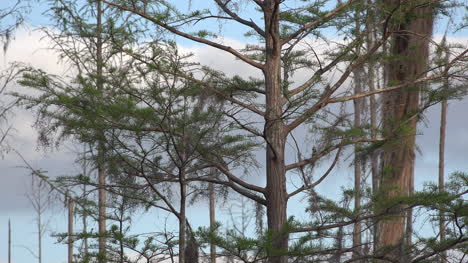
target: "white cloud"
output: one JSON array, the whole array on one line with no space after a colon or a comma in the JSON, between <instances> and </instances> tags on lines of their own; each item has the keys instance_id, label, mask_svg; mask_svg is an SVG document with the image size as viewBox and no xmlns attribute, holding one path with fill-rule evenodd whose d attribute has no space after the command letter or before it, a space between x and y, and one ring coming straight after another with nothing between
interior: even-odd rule
<instances>
[{"instance_id":1,"label":"white cloud","mask_svg":"<svg viewBox=\"0 0 468 263\"><path fill-rule=\"evenodd\" d=\"M49 49L51 42L44 38L44 34L36 30L23 30L19 31L3 58L3 64L0 64L0 69L5 68L9 62L18 61L36 66L50 73L61 74L65 72L67 68L64 64L60 62L56 53ZM37 133L32 127L34 120L34 115L28 111L18 110L12 121L16 130L14 134L14 144L28 160L36 160L35 163L40 167L45 163L51 166L63 167L70 164L70 160L73 159L73 154L65 155L65 151L56 152L45 158L43 153L35 150ZM181 51L194 53L193 59L201 63L223 71L231 75L237 74L243 76L260 76L261 72L253 67L248 65L237 59L232 55L214 48L200 45L180 47ZM456 145L466 145L462 138L467 127L462 125L462 123L457 123L452 130L453 137L449 139L448 146L456 147L456 152L459 153L462 149ZM239 49L243 48L245 43L234 39L224 38L223 44ZM332 47L322 42L313 42L313 46L319 54ZM295 78L298 82L308 78L311 73L303 70L295 74ZM18 158L11 154L7 156L8 164L4 162L0 164L0 169L5 169L6 165L12 166L12 161L18 161ZM423 129L424 133L437 134L437 123L433 122L430 127ZM466 44L468 40L468 37L464 37L456 38L450 37L448 41ZM434 143L434 136L427 136L420 139L419 142L425 142ZM0 197L3 196L0 200L6 200L9 198L4 194L12 192L6 191L0 191ZM8 184L9 180L4 180L0 190L9 188ZM454 113L453 119L458 118L461 113L458 111ZM466 103L462 103L457 106L459 108L466 108ZM52 159L66 160L62 163L53 160ZM441 36L435 36L436 41L440 40ZM455 143L455 137L461 140ZM452 118L453 117L449 116L449 126ZM449 147L447 155L451 155ZM295 156L293 153L287 156ZM434 148L430 150L434 153ZM16 189L18 192L22 189ZM432 112L430 116L434 116Z\"/></svg>"},{"instance_id":2,"label":"white cloud","mask_svg":"<svg viewBox=\"0 0 468 263\"><path fill-rule=\"evenodd\" d=\"M2 53L3 59L3 65L0 65L0 69L4 68L11 62L22 62L30 65L34 65L35 67L54 74L58 74L62 73L64 68L62 63L60 63L57 55L51 48L51 41L46 38L44 33L40 30L35 28L31 28L27 27L17 32L13 40L12 40L6 53Z\"/></svg>"}]
</instances>

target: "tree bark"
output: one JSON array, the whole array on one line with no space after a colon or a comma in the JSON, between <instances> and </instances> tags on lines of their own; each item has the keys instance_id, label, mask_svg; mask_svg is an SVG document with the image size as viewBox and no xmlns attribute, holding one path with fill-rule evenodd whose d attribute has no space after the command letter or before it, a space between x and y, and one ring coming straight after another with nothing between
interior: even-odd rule
<instances>
[{"instance_id":1,"label":"tree bark","mask_svg":"<svg viewBox=\"0 0 468 263\"><path fill-rule=\"evenodd\" d=\"M264 1L263 4L266 38L266 63L263 72L265 80L266 96L265 137L267 145L266 150L266 202L268 227L273 236L273 241L272 248L274 252L268 258L268 263L287 263L287 255L278 255L278 252L286 252L288 248L288 244L289 234L284 232L283 229L287 221L287 198L285 174L285 162L284 158L285 142L285 126L282 116L282 107L281 70L281 48L279 28L279 1Z\"/></svg>"},{"instance_id":2,"label":"tree bark","mask_svg":"<svg viewBox=\"0 0 468 263\"><path fill-rule=\"evenodd\" d=\"M209 209L210 223L210 227L213 231L216 223L215 214L215 196L214 187L212 183L210 183L209 186ZM216 248L215 244L210 244L210 263L216 263Z\"/></svg>"},{"instance_id":3,"label":"tree bark","mask_svg":"<svg viewBox=\"0 0 468 263\"><path fill-rule=\"evenodd\" d=\"M444 168L445 168L445 145L446 129L447 107L447 102L448 101L444 100L441 105L441 115L440 132L439 155L439 176L438 180L439 188L439 192L442 193L445 191ZM446 238L445 235L445 229L444 212L440 210L439 232L440 238L440 242L444 242ZM447 263L447 256L445 252L441 252L441 263Z\"/></svg>"},{"instance_id":4,"label":"tree bark","mask_svg":"<svg viewBox=\"0 0 468 263\"><path fill-rule=\"evenodd\" d=\"M196 241L191 232L185 250L185 263L199 263L199 246Z\"/></svg>"},{"instance_id":5,"label":"tree bark","mask_svg":"<svg viewBox=\"0 0 468 263\"><path fill-rule=\"evenodd\" d=\"M74 209L73 205L73 201L70 197L68 200L68 263L72 263L73 261L73 243L74 245L73 238L73 209Z\"/></svg>"},{"instance_id":6,"label":"tree bark","mask_svg":"<svg viewBox=\"0 0 468 263\"><path fill-rule=\"evenodd\" d=\"M414 150L417 119L415 115L419 109L420 85L416 85L404 89L383 93L383 130L394 137L384 146L384 152L382 156L382 179L380 189L383 198L390 198L400 196L409 196L411 189L411 183L413 179L415 154ZM398 21L390 30L394 31L391 46L391 54L394 58L389 62L387 70L388 78L388 84L412 80L423 75L427 68L429 51L429 39L432 33L433 15L433 8L428 5L418 5L419 1L407 1L403 3L395 0L387 0L386 4L392 10L398 5L405 4L394 14ZM402 207L398 205L391 207L385 207L384 211L389 212L392 216L379 221L379 247L392 248L387 256L397 261L405 258L404 248L405 238L405 213L401 212Z\"/></svg>"}]
</instances>

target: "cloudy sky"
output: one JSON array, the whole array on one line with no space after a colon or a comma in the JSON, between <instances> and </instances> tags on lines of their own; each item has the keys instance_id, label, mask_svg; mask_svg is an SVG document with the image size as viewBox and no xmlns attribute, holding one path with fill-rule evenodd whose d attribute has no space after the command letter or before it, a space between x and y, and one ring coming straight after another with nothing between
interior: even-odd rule
<instances>
[{"instance_id":1,"label":"cloudy sky","mask_svg":"<svg viewBox=\"0 0 468 263\"><path fill-rule=\"evenodd\" d=\"M26 195L30 186L30 177L21 159L13 152L8 152L0 162L0 263L6 263L7 225L8 219L12 220L13 234L13 263L34 262L34 256L29 253L28 249L35 251L37 245L34 215ZM51 175L72 175L79 172L79 168L73 163L80 148L69 142L58 149L39 149L36 142L37 134L32 126L34 119L33 113L20 109L15 109L10 122L15 127L8 142L35 168L45 170ZM0 69L4 69L10 62L19 61L33 65L51 73L64 74L65 65L61 64L54 53L48 49L50 45L40 32L34 29L48 22L41 16L38 8L28 20L29 25L18 31L7 52L0 54ZM468 100L449 102L447 137L446 160L447 174L457 170L468 171L467 153L468 145ZM440 106L435 106L427 111L425 121L419 124L417 143L422 153L418 155L416 166L416 186L421 187L425 181L434 181L437 177ZM66 246L61 244L55 244L56 240L50 234L65 231L65 212L60 203L45 216L51 220L43 245L44 263L58 263L65 262ZM204 47L187 45L182 48L195 53L195 59L205 64L244 76L252 74L252 69L233 59L230 55ZM350 186L352 182L352 174L347 167L341 167L318 188L324 193L337 194L341 191L337 185ZM135 231L159 230L161 220L165 218L165 214L153 213L148 216L142 216L134 219ZM207 212L206 207L200 205L189 210L195 226L204 225L207 220ZM242 47L243 41L236 32L224 40L234 47ZM467 45L468 32L462 32L451 36L450 40ZM302 208L298 205L301 200L294 200L289 208L292 212ZM228 218L228 211L220 209L221 221ZM439 39L442 26L438 26L435 37ZM0 10L12 1L0 2ZM438 25L445 24L442 19Z\"/></svg>"}]
</instances>

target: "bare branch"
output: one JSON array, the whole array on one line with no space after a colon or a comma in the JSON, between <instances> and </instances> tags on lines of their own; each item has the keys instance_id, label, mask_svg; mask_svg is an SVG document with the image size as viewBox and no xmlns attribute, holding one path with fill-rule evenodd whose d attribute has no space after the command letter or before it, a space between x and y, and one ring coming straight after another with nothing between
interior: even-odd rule
<instances>
[{"instance_id":1,"label":"bare branch","mask_svg":"<svg viewBox=\"0 0 468 263\"><path fill-rule=\"evenodd\" d=\"M340 154L342 149L342 147L341 146L338 150L332 163L325 173L315 182L311 184L305 185L304 185L288 195L288 199L306 190L312 189L313 188L322 182L331 172L336 165L339 159Z\"/></svg>"},{"instance_id":2,"label":"bare branch","mask_svg":"<svg viewBox=\"0 0 468 263\"><path fill-rule=\"evenodd\" d=\"M256 24L252 21L248 21L239 17L239 16L228 8L227 5L230 1L231 0L229 0L224 3L220 0L215 0L215 1L218 5L224 12L230 16L236 21L240 23L250 27L256 31L259 34L264 37L265 37L265 32Z\"/></svg>"}]
</instances>

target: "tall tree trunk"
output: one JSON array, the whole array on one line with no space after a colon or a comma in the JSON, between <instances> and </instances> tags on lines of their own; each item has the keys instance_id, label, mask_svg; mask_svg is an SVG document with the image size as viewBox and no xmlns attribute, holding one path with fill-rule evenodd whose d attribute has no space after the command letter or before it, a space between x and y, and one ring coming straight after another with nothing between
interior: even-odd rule
<instances>
[{"instance_id":1,"label":"tall tree trunk","mask_svg":"<svg viewBox=\"0 0 468 263\"><path fill-rule=\"evenodd\" d=\"M87 228L87 214L86 207L83 207L82 222L84 236L83 239L83 249L84 258L87 259L88 257L88 247ZM84 149L83 156L83 176L86 177L87 175L87 166L85 152L86 152ZM86 184L83 184L83 199L86 198L87 193L86 192Z\"/></svg>"},{"instance_id":2,"label":"tall tree trunk","mask_svg":"<svg viewBox=\"0 0 468 263\"><path fill-rule=\"evenodd\" d=\"M361 179L362 169L361 164L362 162L359 156L359 149L360 145L356 144L354 147L354 189L355 193L354 200L354 211L359 212L361 205ZM362 256L362 223L363 222L359 221L354 224L353 235L353 252L352 256L355 258ZM362 98L354 100L354 127L358 129L361 128L361 115L363 107L363 100ZM359 94L363 93L362 83L364 67L359 67L353 72L354 78L354 93ZM359 54L361 50L357 50L357 54ZM362 261L358 260L355 262L359 263ZM359 28L359 23L357 23L357 28Z\"/></svg>"},{"instance_id":3,"label":"tall tree trunk","mask_svg":"<svg viewBox=\"0 0 468 263\"><path fill-rule=\"evenodd\" d=\"M179 229L179 263L185 263L185 259L186 239L186 183L184 179L184 172L182 168L179 175L180 191L180 208Z\"/></svg>"},{"instance_id":4,"label":"tall tree trunk","mask_svg":"<svg viewBox=\"0 0 468 263\"><path fill-rule=\"evenodd\" d=\"M41 193L39 192L38 199L39 197L38 208L38 216L37 220L38 236L38 263L42 263L42 206L40 196L41 198ZM42 191L39 189L38 189L38 191Z\"/></svg>"},{"instance_id":5,"label":"tall tree trunk","mask_svg":"<svg viewBox=\"0 0 468 263\"><path fill-rule=\"evenodd\" d=\"M335 240L334 249L336 249L336 251L331 257L329 262L332 263L341 263L342 261L342 256L343 252L342 251L343 247L344 231L343 227L341 225L338 229L336 238Z\"/></svg>"},{"instance_id":6,"label":"tall tree trunk","mask_svg":"<svg viewBox=\"0 0 468 263\"><path fill-rule=\"evenodd\" d=\"M279 1L263 1L263 5L266 37L266 62L263 72L265 80L266 96L265 138L267 143L266 152L266 200L268 228L271 232L273 236L272 250L277 251L286 251L288 247L289 234L284 232L284 227L287 221L287 198L285 174L285 162L284 158L285 142L285 125L282 119L282 107L281 68L281 47L279 29ZM287 263L287 255L271 255L267 258L269 263Z\"/></svg>"},{"instance_id":7,"label":"tall tree trunk","mask_svg":"<svg viewBox=\"0 0 468 263\"><path fill-rule=\"evenodd\" d=\"M99 243L99 263L103 263L107 262L106 255L106 203L107 197L105 186L106 182L106 178L104 164L104 154L103 135L103 131L99 131L100 135L98 146L98 175L99 195L98 199L99 215L98 219ZM103 82L103 54L102 47L103 49L102 30L102 5L101 1L97 1L97 17L96 15L97 23L96 28L97 32L96 53L96 75L97 77L96 82L98 90L103 90L104 87Z\"/></svg>"},{"instance_id":8,"label":"tall tree trunk","mask_svg":"<svg viewBox=\"0 0 468 263\"><path fill-rule=\"evenodd\" d=\"M212 183L209 183L209 208L210 226L211 230L214 230L216 224L215 215L215 194L214 187ZM210 263L216 263L216 248L215 244L210 244Z\"/></svg>"},{"instance_id":9,"label":"tall tree trunk","mask_svg":"<svg viewBox=\"0 0 468 263\"><path fill-rule=\"evenodd\" d=\"M120 203L119 225L119 235L120 233L119 242L119 257L120 263L124 263L124 245L123 241L124 235L123 225L124 219L125 213L124 215L125 209L125 199L123 199L121 205Z\"/></svg>"},{"instance_id":10,"label":"tall tree trunk","mask_svg":"<svg viewBox=\"0 0 468 263\"><path fill-rule=\"evenodd\" d=\"M354 173L354 188L355 194L354 201L354 211L359 212L361 205L361 173L362 175L361 158L357 155L359 155L359 146L357 143L355 146ZM353 257L357 257L361 256L362 233L362 226L360 220L354 224L353 235ZM361 127L361 117L362 103L362 99L358 99L354 101L355 118L354 116L354 126L357 128ZM358 94L362 93L362 88L360 83L361 73L357 73L359 74L355 74L355 93Z\"/></svg>"},{"instance_id":11,"label":"tall tree trunk","mask_svg":"<svg viewBox=\"0 0 468 263\"><path fill-rule=\"evenodd\" d=\"M195 239L192 232L191 232L188 240L187 243L185 250L185 263L199 263L199 246Z\"/></svg>"},{"instance_id":12,"label":"tall tree trunk","mask_svg":"<svg viewBox=\"0 0 468 263\"><path fill-rule=\"evenodd\" d=\"M8 223L8 263L11 263L11 222L9 218Z\"/></svg>"},{"instance_id":13,"label":"tall tree trunk","mask_svg":"<svg viewBox=\"0 0 468 263\"><path fill-rule=\"evenodd\" d=\"M409 196L411 189L411 184L414 174L414 161L415 133L417 121L416 113L419 109L420 85L416 85L389 92L383 94L383 129L394 137L386 144L382 159L383 172L380 188L383 198L390 198L398 196ZM433 8L429 5L421 5L420 1L407 1L402 3L396 0L387 0L386 3L391 10L401 4L398 12L393 15L397 17L396 25L390 29L393 33L391 51L392 59L387 65L388 81L387 85L409 81L421 76L426 70L428 62L429 48L429 39L432 33L433 15ZM405 213L400 210L404 208L400 206L386 207L392 216L379 221L379 247L393 247L388 256L396 260L405 259L404 249L405 233Z\"/></svg>"},{"instance_id":14,"label":"tall tree trunk","mask_svg":"<svg viewBox=\"0 0 468 263\"><path fill-rule=\"evenodd\" d=\"M439 190L441 193L445 191L444 173L445 161L445 145L446 129L447 107L447 100L443 100L441 107L441 115L440 132L439 155L439 176L438 180L439 186ZM444 242L446 237L445 236L445 231L444 212L440 211L439 231L440 233L440 242ZM447 263L447 256L444 251L441 255L441 263Z\"/></svg>"},{"instance_id":15,"label":"tall tree trunk","mask_svg":"<svg viewBox=\"0 0 468 263\"><path fill-rule=\"evenodd\" d=\"M72 263L73 261L73 243L74 245L73 238L73 204L74 206L73 201L70 197L68 200L68 263Z\"/></svg>"},{"instance_id":16,"label":"tall tree trunk","mask_svg":"<svg viewBox=\"0 0 468 263\"><path fill-rule=\"evenodd\" d=\"M99 238L98 243L99 251L99 263L103 263L107 262L106 257L106 242L107 238L106 227L106 199L107 194L105 188L106 181L105 178L105 172L103 167L103 163L99 160L98 177L99 190L98 205L99 209L98 224ZM102 153L101 156L102 158Z\"/></svg>"},{"instance_id":17,"label":"tall tree trunk","mask_svg":"<svg viewBox=\"0 0 468 263\"><path fill-rule=\"evenodd\" d=\"M366 23L366 44L368 49L372 47L374 44L376 32L375 19L374 20L375 13L371 7L373 3L373 0L368 0L368 11ZM376 140L377 136L377 131L378 127L377 118L378 113L377 104L375 95L371 95L369 98L370 124L371 126L371 138ZM371 169L372 193L375 195L378 191L379 182L378 159L378 154L376 151L372 151L370 155ZM368 87L371 92L375 90L376 78L376 64L374 60L370 60L368 66L368 73L367 77L368 83ZM373 246L374 251L376 250L378 226L377 219L373 219L372 223L373 225Z\"/></svg>"}]
</instances>

